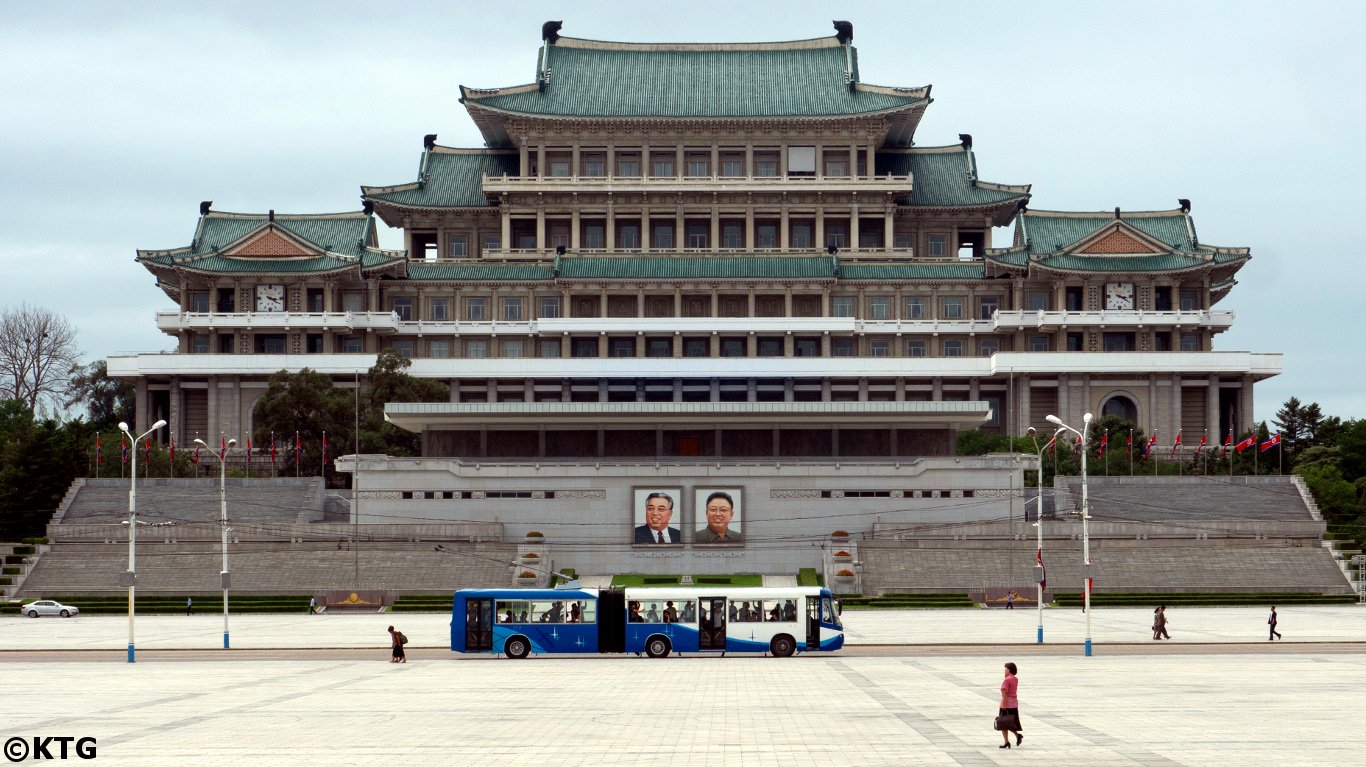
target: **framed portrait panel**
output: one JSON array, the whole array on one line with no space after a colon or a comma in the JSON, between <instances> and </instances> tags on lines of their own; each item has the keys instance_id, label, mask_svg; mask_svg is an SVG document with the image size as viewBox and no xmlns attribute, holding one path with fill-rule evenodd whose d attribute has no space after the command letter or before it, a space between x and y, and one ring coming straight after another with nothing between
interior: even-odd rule
<instances>
[{"instance_id":1,"label":"framed portrait panel","mask_svg":"<svg viewBox=\"0 0 1366 767\"><path fill-rule=\"evenodd\" d=\"M632 544L641 546L662 545L682 546L684 535L682 501L682 487L637 487L632 490L631 518L633 523Z\"/></svg>"},{"instance_id":2,"label":"framed portrait panel","mask_svg":"<svg viewBox=\"0 0 1366 767\"><path fill-rule=\"evenodd\" d=\"M743 488L733 487L698 487L693 490L693 501L695 525L693 540L696 545L743 545Z\"/></svg>"}]
</instances>

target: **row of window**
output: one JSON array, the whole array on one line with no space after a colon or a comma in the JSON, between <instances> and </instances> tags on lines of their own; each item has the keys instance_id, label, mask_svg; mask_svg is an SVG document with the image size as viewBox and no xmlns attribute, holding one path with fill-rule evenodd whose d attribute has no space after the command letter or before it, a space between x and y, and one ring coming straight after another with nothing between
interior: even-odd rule
<instances>
[{"instance_id":1,"label":"row of window","mask_svg":"<svg viewBox=\"0 0 1366 767\"><path fill-rule=\"evenodd\" d=\"M785 169L789 177L815 177L818 165L822 176L840 178L867 175L866 154L857 147L818 150L813 146L791 146L783 148L756 149L752 154L752 164L748 167L744 150L724 149L718 151L714 161L711 149L684 149L681 153L676 149L649 151L617 149L610 154L604 150L580 151L576 169L573 153L565 150L547 150L544 155L544 166L539 168L533 154L528 175L563 179L572 176L606 177L610 168L614 177L639 178L646 176L654 178L706 178L715 175L723 177L779 177Z\"/></svg>"},{"instance_id":2,"label":"row of window","mask_svg":"<svg viewBox=\"0 0 1366 767\"><path fill-rule=\"evenodd\" d=\"M398 338L389 342L388 348L406 357L450 358L457 355L467 358L522 358L526 357L557 358L565 355L565 346L559 338L543 339L502 338L422 339ZM900 346L892 339L872 338L861 345L855 338L831 338L829 355L837 357L889 357L898 354L907 357L927 357L934 349L932 340L907 338ZM974 339L943 338L938 341L938 357L962 357L971 353L987 357L1002 350L999 337L982 337ZM252 351L261 354L287 354L287 335L257 333L251 337ZM1101 350L1109 352L1137 351L1136 333L1103 333ZM605 356L617 358L639 357L636 337L608 337ZM598 338L570 338L567 355L578 358L595 358L604 354ZM748 337L719 337L716 350L719 357L749 357ZM786 357L785 338L760 336L754 340L754 354L759 357ZM643 357L668 358L674 355L674 338L643 338ZM711 338L681 338L681 356L695 358L713 356ZM821 357L821 339L816 337L796 337L792 339L792 357ZM358 335L339 338L336 353L364 353L364 339ZM1052 351L1052 336L1033 335L1026 338L1027 352ZM323 334L307 334L304 338L304 353L325 353ZM1179 337L1180 352L1201 351L1201 336L1185 333ZM192 338L190 352L204 354L212 352L210 335L197 335ZM1085 351L1082 333L1069 333L1063 336L1067 351ZM217 353L236 353L235 335L219 334ZM1158 333L1153 336L1155 351L1171 351L1169 334Z\"/></svg>"}]
</instances>

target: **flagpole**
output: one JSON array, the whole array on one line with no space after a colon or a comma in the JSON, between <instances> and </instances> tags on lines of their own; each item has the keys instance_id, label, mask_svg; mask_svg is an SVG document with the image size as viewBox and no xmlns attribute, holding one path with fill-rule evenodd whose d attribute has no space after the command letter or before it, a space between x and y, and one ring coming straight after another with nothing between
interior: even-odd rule
<instances>
[{"instance_id":1,"label":"flagpole","mask_svg":"<svg viewBox=\"0 0 1366 767\"><path fill-rule=\"evenodd\" d=\"M1107 449L1105 453L1105 474L1108 478L1108 463L1109 459L1108 442L1108 428L1105 429L1102 443Z\"/></svg>"},{"instance_id":2,"label":"flagpole","mask_svg":"<svg viewBox=\"0 0 1366 767\"><path fill-rule=\"evenodd\" d=\"M1133 447L1132 438L1133 430L1131 427L1129 434L1126 448L1126 452L1128 457L1129 468L1131 478L1134 474L1133 465Z\"/></svg>"}]
</instances>

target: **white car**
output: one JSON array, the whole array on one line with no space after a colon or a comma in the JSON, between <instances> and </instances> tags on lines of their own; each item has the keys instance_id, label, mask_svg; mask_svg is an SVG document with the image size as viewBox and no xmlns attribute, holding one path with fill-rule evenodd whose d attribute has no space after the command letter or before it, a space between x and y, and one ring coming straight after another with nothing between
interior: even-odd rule
<instances>
[{"instance_id":1,"label":"white car","mask_svg":"<svg viewBox=\"0 0 1366 767\"><path fill-rule=\"evenodd\" d=\"M64 618L78 615L80 611L77 607L65 605L53 600L38 600L21 607L21 614L33 618L44 616L59 616Z\"/></svg>"}]
</instances>

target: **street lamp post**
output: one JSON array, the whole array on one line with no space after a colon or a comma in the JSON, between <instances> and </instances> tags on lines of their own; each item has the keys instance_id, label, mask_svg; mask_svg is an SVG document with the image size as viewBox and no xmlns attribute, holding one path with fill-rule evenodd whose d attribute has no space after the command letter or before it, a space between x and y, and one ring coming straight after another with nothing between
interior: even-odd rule
<instances>
[{"instance_id":1,"label":"street lamp post","mask_svg":"<svg viewBox=\"0 0 1366 767\"><path fill-rule=\"evenodd\" d=\"M1044 592L1044 575L1042 561L1043 530L1042 525L1043 501L1043 471L1042 448L1039 444L1037 438L1037 430L1033 427L1028 427L1026 433L1031 439L1036 449L1037 463L1037 483L1036 506L1037 557L1038 561L1036 578L1037 590L1037 611L1038 615L1037 636L1037 644L1044 644L1043 612Z\"/></svg>"},{"instance_id":2,"label":"street lamp post","mask_svg":"<svg viewBox=\"0 0 1366 767\"><path fill-rule=\"evenodd\" d=\"M1090 596L1092 585L1092 566L1089 547L1089 488L1087 467L1088 437L1089 428L1093 415L1088 412L1083 415L1083 429L1079 431L1065 424L1055 415L1047 415L1046 420L1077 435L1081 441L1082 467L1082 529L1084 564L1083 570L1084 584L1084 598L1083 607L1086 618L1086 627L1084 653L1089 658L1092 654L1092 636L1091 627Z\"/></svg>"},{"instance_id":3,"label":"street lamp post","mask_svg":"<svg viewBox=\"0 0 1366 767\"><path fill-rule=\"evenodd\" d=\"M135 662L135 588L136 580L135 569L136 513L136 468L137 462L135 453L138 442L167 424L165 420L158 420L149 430L137 437L133 437L126 422L119 422L118 427L130 440L134 458L129 462L131 467L131 478L129 496L129 563L126 578L128 590L128 633L127 662L131 663Z\"/></svg>"},{"instance_id":4,"label":"street lamp post","mask_svg":"<svg viewBox=\"0 0 1366 767\"><path fill-rule=\"evenodd\" d=\"M217 454L220 461L220 523L222 539L222 570L220 574L223 593L222 603L223 609L223 649L230 649L229 630L229 599L230 573L228 565L228 524L225 483L226 457L227 450L235 447L238 442L234 439L229 439ZM213 453L212 448L201 439L195 438L195 443Z\"/></svg>"}]
</instances>

